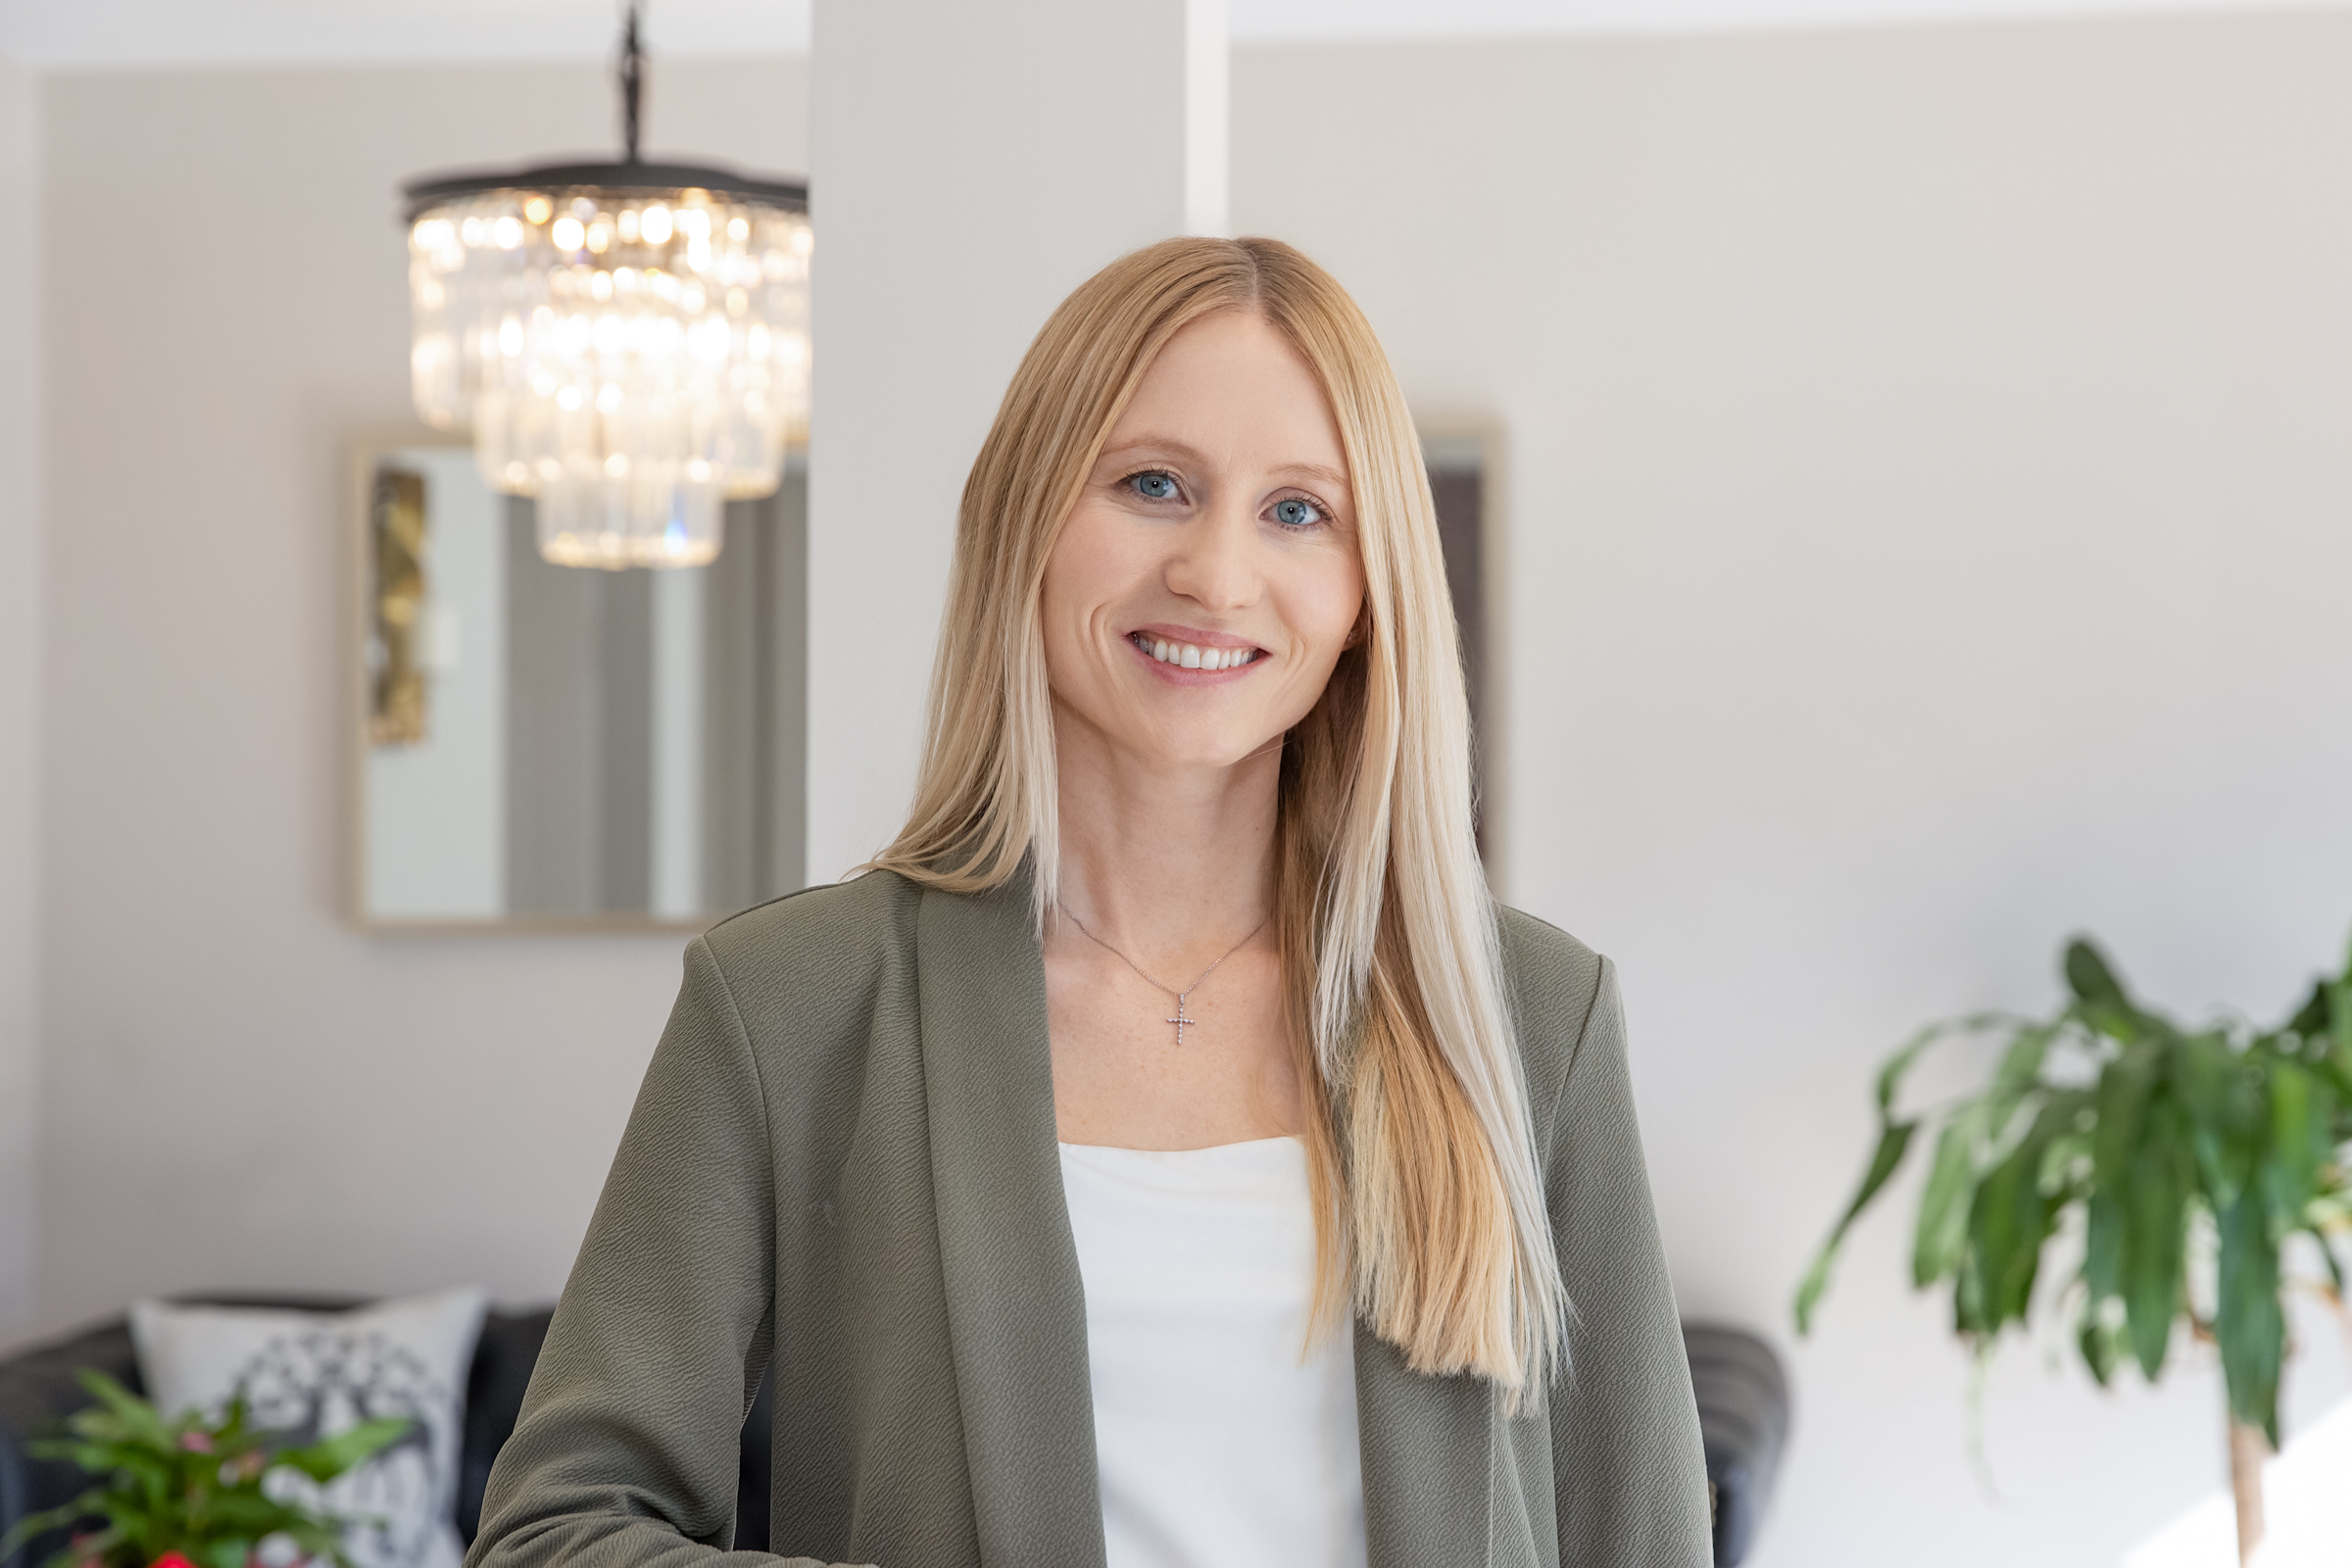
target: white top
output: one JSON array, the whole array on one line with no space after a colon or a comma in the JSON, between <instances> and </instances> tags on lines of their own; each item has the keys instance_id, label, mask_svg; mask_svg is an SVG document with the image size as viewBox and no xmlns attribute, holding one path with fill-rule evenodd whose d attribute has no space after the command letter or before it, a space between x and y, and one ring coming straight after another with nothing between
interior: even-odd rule
<instances>
[{"instance_id":1,"label":"white top","mask_svg":"<svg viewBox=\"0 0 2352 1568\"><path fill-rule=\"evenodd\" d=\"M1154 1152L1062 1144L1059 1156L1085 1296L1094 1419L1108 1568L1362 1568L1367 1563L1351 1335L1346 1323L1302 1359L1314 1280L1314 1235L1304 1147L1297 1138L1277 1138L1192 1151Z\"/></svg>"}]
</instances>

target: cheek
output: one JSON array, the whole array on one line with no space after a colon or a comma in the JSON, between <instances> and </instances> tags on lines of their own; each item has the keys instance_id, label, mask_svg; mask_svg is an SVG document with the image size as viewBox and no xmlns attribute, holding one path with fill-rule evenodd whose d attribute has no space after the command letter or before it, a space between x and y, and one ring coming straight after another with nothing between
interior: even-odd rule
<instances>
[{"instance_id":1,"label":"cheek","mask_svg":"<svg viewBox=\"0 0 2352 1568\"><path fill-rule=\"evenodd\" d=\"M1119 534L1081 504L1063 526L1049 558L1041 583L1040 606L1049 679L1057 687L1078 674L1092 645L1092 626L1105 606L1115 603L1125 590L1133 567L1115 547Z\"/></svg>"},{"instance_id":2,"label":"cheek","mask_svg":"<svg viewBox=\"0 0 2352 1568\"><path fill-rule=\"evenodd\" d=\"M1299 572L1294 580L1291 595L1291 624L1327 666L1336 661L1360 616L1363 600L1362 572L1351 552L1348 557L1315 563L1316 569Z\"/></svg>"}]
</instances>

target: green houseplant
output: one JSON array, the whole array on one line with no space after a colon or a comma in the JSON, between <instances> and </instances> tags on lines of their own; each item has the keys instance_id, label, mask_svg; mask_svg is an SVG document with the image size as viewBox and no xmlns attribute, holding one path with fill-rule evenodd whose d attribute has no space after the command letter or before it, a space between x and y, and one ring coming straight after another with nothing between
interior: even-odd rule
<instances>
[{"instance_id":1,"label":"green houseplant","mask_svg":"<svg viewBox=\"0 0 2352 1568\"><path fill-rule=\"evenodd\" d=\"M100 1372L84 1369L79 1380L99 1402L68 1418L65 1436L26 1446L35 1456L70 1460L101 1482L63 1506L24 1518L0 1544L0 1557L40 1532L96 1521L100 1528L77 1536L44 1568L250 1568L267 1540L282 1540L299 1556L353 1568L340 1541L344 1519L271 1494L265 1484L275 1472L292 1471L323 1486L402 1436L410 1422L400 1417L366 1421L311 1445L293 1446L283 1435L250 1427L243 1398L232 1399L218 1422L192 1411L170 1419Z\"/></svg>"},{"instance_id":2,"label":"green houseplant","mask_svg":"<svg viewBox=\"0 0 2352 1568\"><path fill-rule=\"evenodd\" d=\"M1914 1237L1911 1271L1915 1288L1948 1287L1956 1335L1982 1355L2032 1312L2066 1313L2083 1362L2103 1386L2128 1359L2153 1382L2165 1366L2178 1323L2218 1348L2227 1386L2232 1485L2242 1560L2262 1539L2261 1460L2278 1445L2278 1390L2287 1348L2283 1294L2293 1282L2282 1258L2295 1236L2309 1237L2324 1274L2304 1282L2343 1308L2345 1279L2332 1242L2352 1226L2346 1145L2352 1145L2352 956L2282 1024L2265 1031L2232 1021L2193 1030L2134 1001L2095 946L2077 938L2064 951L2068 1003L2047 1018L1980 1014L1924 1029L1884 1064L1875 1083L1880 1132L1862 1181L1798 1289L1794 1311L1799 1334L1807 1333L1844 1235L1894 1175L1924 1129L1936 1126ZM1998 1044L1996 1065L1982 1091L1914 1114L1901 1109L1903 1080L1926 1051L1940 1041L1975 1037ZM2079 1258L2070 1277L2036 1292L2045 1277Z\"/></svg>"}]
</instances>

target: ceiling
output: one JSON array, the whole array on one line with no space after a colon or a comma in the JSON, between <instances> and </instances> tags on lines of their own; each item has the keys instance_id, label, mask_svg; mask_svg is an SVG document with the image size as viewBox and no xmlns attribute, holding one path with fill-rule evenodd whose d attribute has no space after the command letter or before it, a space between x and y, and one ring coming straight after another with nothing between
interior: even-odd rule
<instances>
[{"instance_id":1,"label":"ceiling","mask_svg":"<svg viewBox=\"0 0 2352 1568\"><path fill-rule=\"evenodd\" d=\"M601 58L610 51L616 29L617 0L0 0L0 53L42 69ZM1316 40L1735 31L2154 13L2352 8L2352 0L1228 0L1236 41ZM648 0L648 45L658 53L698 56L797 52L808 47L811 0Z\"/></svg>"}]
</instances>

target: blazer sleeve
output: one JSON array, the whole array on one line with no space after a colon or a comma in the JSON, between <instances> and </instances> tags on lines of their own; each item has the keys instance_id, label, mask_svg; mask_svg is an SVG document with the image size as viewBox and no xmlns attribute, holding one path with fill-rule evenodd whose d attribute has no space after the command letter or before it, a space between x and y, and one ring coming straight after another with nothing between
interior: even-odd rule
<instances>
[{"instance_id":1,"label":"blazer sleeve","mask_svg":"<svg viewBox=\"0 0 2352 1568\"><path fill-rule=\"evenodd\" d=\"M1596 992L1570 1060L1555 1115L1547 1167L1547 1200L1569 1303L1568 1363L1553 1387L1549 1412L1561 1568L1706 1568L1712 1561L1705 1463L1679 1320L1651 1201L1627 1067L1623 1011L1614 964L1602 958Z\"/></svg>"},{"instance_id":2,"label":"blazer sleeve","mask_svg":"<svg viewBox=\"0 0 2352 1568\"><path fill-rule=\"evenodd\" d=\"M739 1477L738 1435L770 1351L776 1228L767 1116L749 1040L724 977L700 937L687 948L683 988L656 1052L538 1361L515 1428L489 1475L482 1523L466 1568L712 1568L721 1563L772 1568L778 1558L731 1549Z\"/></svg>"}]
</instances>

